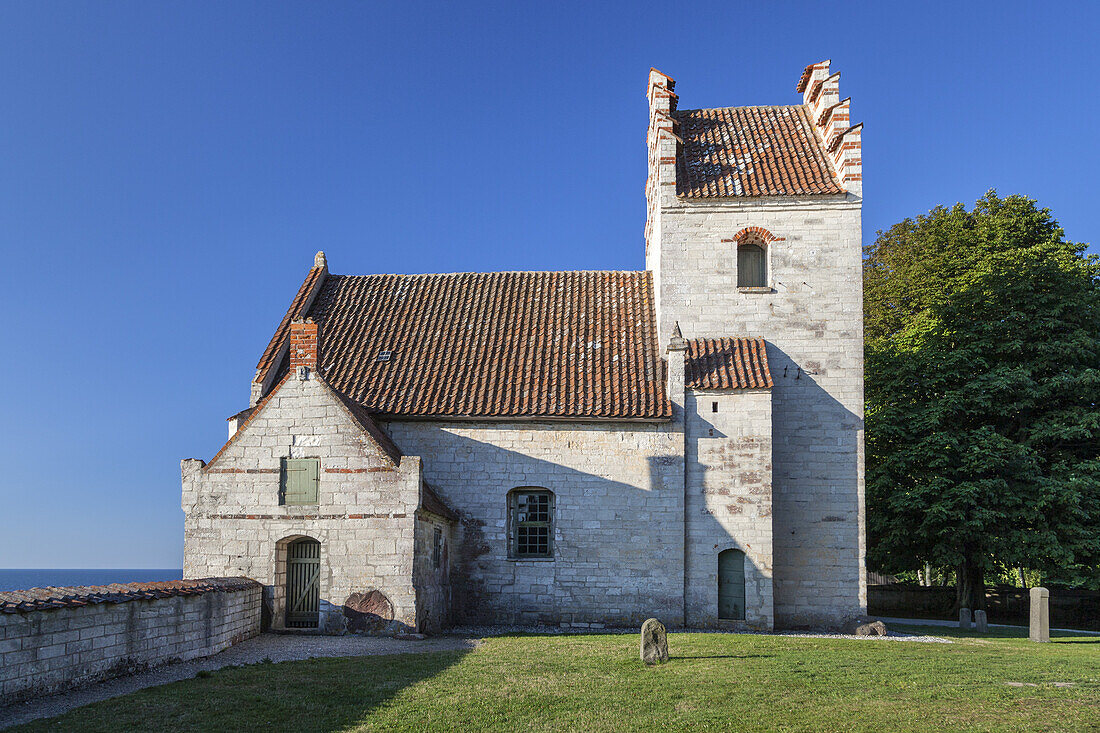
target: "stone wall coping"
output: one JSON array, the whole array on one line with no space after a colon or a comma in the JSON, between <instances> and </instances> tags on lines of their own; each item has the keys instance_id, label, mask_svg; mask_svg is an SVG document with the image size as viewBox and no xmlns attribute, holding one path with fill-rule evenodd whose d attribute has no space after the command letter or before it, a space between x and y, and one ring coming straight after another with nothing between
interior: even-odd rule
<instances>
[{"instance_id":1,"label":"stone wall coping","mask_svg":"<svg viewBox=\"0 0 1100 733\"><path fill-rule=\"evenodd\" d=\"M243 577L227 577L171 581L126 583L95 586L52 587L0 592L0 613L22 613L61 608L72 608L104 603L123 603L136 600L148 600L178 596L188 596L219 592L234 592L262 587L257 581Z\"/></svg>"}]
</instances>

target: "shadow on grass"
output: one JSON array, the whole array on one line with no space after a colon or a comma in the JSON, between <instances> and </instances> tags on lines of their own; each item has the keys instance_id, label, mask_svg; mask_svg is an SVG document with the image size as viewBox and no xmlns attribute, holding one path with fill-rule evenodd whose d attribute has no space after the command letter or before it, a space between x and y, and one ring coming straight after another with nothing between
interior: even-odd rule
<instances>
[{"instance_id":1,"label":"shadow on grass","mask_svg":"<svg viewBox=\"0 0 1100 733\"><path fill-rule=\"evenodd\" d=\"M1029 629L1025 627L991 627L987 633L980 633L973 629L967 630L944 626L923 626L912 624L898 624L890 626L891 631L899 631L906 634L936 636L955 639L1028 641ZM1100 635L1093 635L1068 631L1050 631L1051 643L1100 644Z\"/></svg>"},{"instance_id":2,"label":"shadow on grass","mask_svg":"<svg viewBox=\"0 0 1100 733\"><path fill-rule=\"evenodd\" d=\"M773 655L750 654L742 655L694 655L690 656L682 655L670 655L670 661L683 660L731 659L762 659L773 658Z\"/></svg>"},{"instance_id":3,"label":"shadow on grass","mask_svg":"<svg viewBox=\"0 0 1100 733\"><path fill-rule=\"evenodd\" d=\"M89 733L113 733L120 730L170 730L176 733L207 731L303 731L331 733L349 730L365 723L376 709L391 702L409 687L443 673L463 659L472 649L447 651L314 659L276 663L267 662L229 667L210 672L200 672L196 677L155 687L78 708L59 717L34 721L12 731L78 730Z\"/></svg>"}]
</instances>

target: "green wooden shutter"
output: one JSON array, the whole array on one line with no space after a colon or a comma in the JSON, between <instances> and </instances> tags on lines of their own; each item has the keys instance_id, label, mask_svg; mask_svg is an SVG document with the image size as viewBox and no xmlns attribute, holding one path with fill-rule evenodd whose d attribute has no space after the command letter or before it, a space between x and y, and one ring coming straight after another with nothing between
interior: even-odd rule
<instances>
[{"instance_id":1,"label":"green wooden shutter","mask_svg":"<svg viewBox=\"0 0 1100 733\"><path fill-rule=\"evenodd\" d=\"M318 504L319 459L283 459L281 492L283 505Z\"/></svg>"},{"instance_id":2,"label":"green wooden shutter","mask_svg":"<svg viewBox=\"0 0 1100 733\"><path fill-rule=\"evenodd\" d=\"M737 253L738 264L737 277L737 283L739 287L765 287L767 283L766 270L766 253L762 247L752 244L739 246Z\"/></svg>"}]
</instances>

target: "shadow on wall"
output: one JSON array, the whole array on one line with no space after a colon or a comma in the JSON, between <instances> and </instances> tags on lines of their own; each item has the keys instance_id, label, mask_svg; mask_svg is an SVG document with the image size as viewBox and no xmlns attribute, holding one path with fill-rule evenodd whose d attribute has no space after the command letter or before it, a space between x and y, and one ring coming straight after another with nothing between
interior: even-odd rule
<instances>
[{"instance_id":1,"label":"shadow on wall","mask_svg":"<svg viewBox=\"0 0 1100 733\"><path fill-rule=\"evenodd\" d=\"M399 424L387 426L401 450L424 457L425 477L461 515L451 576L454 623L578 624L601 623L631 627L654 615L672 626L684 623L684 461L675 449L682 436L658 425L635 424L624 431L596 423L528 423L521 430L547 433L544 442L537 436L523 444L566 454L561 463L533 456L464 434L459 424L422 423L412 427ZM508 492L518 487L541 487L555 493L554 560L517 560L508 558ZM591 472L563 466L591 462ZM636 475L637 485L609 477ZM728 542L721 549L740 547L727 532ZM510 430L508 424L486 430ZM717 585L717 549L713 569ZM614 456L607 453L611 446L617 446ZM655 456L665 446L670 453Z\"/></svg>"},{"instance_id":2,"label":"shadow on wall","mask_svg":"<svg viewBox=\"0 0 1100 733\"><path fill-rule=\"evenodd\" d=\"M773 451L773 560L776 625L788 628L833 625L848 620L827 612L830 607L839 608L861 585L863 577L860 549L858 492L860 443L864 424L862 417L849 410L818 383L830 379L830 363L809 361L799 364L769 342L766 347L773 381L772 423ZM862 614L859 607L865 600L852 598L849 618Z\"/></svg>"}]
</instances>

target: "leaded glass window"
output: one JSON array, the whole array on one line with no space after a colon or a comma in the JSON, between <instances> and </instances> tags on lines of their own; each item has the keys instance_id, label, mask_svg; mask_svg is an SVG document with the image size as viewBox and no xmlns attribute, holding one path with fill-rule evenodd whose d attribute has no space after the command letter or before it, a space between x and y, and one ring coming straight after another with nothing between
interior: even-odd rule
<instances>
[{"instance_id":1,"label":"leaded glass window","mask_svg":"<svg viewBox=\"0 0 1100 733\"><path fill-rule=\"evenodd\" d=\"M553 493L547 490L520 489L510 493L510 555L519 558L552 557L553 521Z\"/></svg>"}]
</instances>

